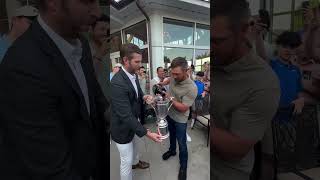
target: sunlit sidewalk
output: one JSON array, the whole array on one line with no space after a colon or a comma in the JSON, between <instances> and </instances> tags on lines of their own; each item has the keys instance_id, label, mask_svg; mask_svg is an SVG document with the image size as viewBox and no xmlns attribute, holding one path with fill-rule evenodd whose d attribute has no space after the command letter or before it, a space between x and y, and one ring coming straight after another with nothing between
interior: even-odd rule
<instances>
[{"instance_id":1,"label":"sunlit sidewalk","mask_svg":"<svg viewBox=\"0 0 320 180\"><path fill-rule=\"evenodd\" d=\"M177 147L177 155L173 157L166 161L162 161L162 154L168 150L169 146L169 139L166 140L160 144L154 142L145 137L139 140L139 149L141 153L141 160L145 161L150 163L150 168L145 170L133 170L133 180L177 180L180 165L179 167L178 144ZM207 129L203 127L199 124L196 124L194 129L190 129L190 125L188 128L188 134L192 137L192 142L187 142L189 156L188 167L187 180L206 180L210 179L210 154L209 147L207 147ZM114 142L110 146L110 170L111 174L110 179L113 180L120 180L120 162L119 153ZM148 127L154 131L155 129L154 125L152 124L148 125Z\"/></svg>"}]
</instances>

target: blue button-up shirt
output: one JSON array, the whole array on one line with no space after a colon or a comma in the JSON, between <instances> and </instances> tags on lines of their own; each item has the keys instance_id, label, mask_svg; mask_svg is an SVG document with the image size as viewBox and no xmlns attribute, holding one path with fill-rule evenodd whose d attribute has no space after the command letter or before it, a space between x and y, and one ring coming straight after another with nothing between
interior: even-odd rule
<instances>
[{"instance_id":1,"label":"blue button-up shirt","mask_svg":"<svg viewBox=\"0 0 320 180\"><path fill-rule=\"evenodd\" d=\"M11 43L6 35L4 35L0 37L0 63L1 63L4 57L4 56L6 53L9 47L11 46L12 42Z\"/></svg>"},{"instance_id":2,"label":"blue button-up shirt","mask_svg":"<svg viewBox=\"0 0 320 180\"><path fill-rule=\"evenodd\" d=\"M298 94L302 91L302 83L301 74L299 68L296 66L282 63L277 57L270 62L271 67L277 75L280 82L281 93L280 100L280 107L282 108L286 108L290 106L292 102L293 101L298 98Z\"/></svg>"}]
</instances>

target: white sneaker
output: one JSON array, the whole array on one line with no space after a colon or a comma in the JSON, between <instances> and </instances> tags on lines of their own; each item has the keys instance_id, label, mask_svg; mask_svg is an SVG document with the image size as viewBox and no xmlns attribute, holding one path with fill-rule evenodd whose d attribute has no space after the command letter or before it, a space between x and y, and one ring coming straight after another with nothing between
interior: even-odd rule
<instances>
[{"instance_id":1,"label":"white sneaker","mask_svg":"<svg viewBox=\"0 0 320 180\"><path fill-rule=\"evenodd\" d=\"M191 142L192 141L190 136L186 133L188 143L189 142Z\"/></svg>"},{"instance_id":2,"label":"white sneaker","mask_svg":"<svg viewBox=\"0 0 320 180\"><path fill-rule=\"evenodd\" d=\"M193 128L195 121L195 119L191 119L191 128Z\"/></svg>"}]
</instances>

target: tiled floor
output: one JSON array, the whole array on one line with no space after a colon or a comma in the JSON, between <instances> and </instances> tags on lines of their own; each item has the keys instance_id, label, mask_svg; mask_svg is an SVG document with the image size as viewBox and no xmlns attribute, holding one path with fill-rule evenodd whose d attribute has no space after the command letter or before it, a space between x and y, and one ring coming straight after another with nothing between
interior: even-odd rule
<instances>
[{"instance_id":1,"label":"tiled floor","mask_svg":"<svg viewBox=\"0 0 320 180\"><path fill-rule=\"evenodd\" d=\"M169 146L169 139L165 140L160 144L154 142L145 137L139 140L139 147L141 154L141 160L146 161L150 163L150 168L145 170L133 170L133 180L176 180L178 175L179 167L179 158L178 154L166 161L162 161L162 154L168 150ZM192 137L192 142L187 142L189 155L187 179L190 180L209 180L210 170L210 162L209 147L206 146L207 134L206 135L207 130L203 127L201 125L197 124L193 130L188 127L188 134ZM111 156L110 157L111 161L110 168L111 176L111 180L120 180L120 176L119 167L120 166L119 153L115 144L116 143L112 143L110 147ZM154 131L155 127L152 125L148 125L150 129Z\"/></svg>"}]
</instances>

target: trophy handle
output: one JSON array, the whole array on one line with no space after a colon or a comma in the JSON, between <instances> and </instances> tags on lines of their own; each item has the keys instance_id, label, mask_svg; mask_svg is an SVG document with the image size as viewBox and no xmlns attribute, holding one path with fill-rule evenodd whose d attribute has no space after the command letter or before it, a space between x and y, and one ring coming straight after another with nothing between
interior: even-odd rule
<instances>
[{"instance_id":1,"label":"trophy handle","mask_svg":"<svg viewBox=\"0 0 320 180\"><path fill-rule=\"evenodd\" d=\"M150 104L153 109L157 115L157 112L155 106L154 107L153 103Z\"/></svg>"},{"instance_id":2,"label":"trophy handle","mask_svg":"<svg viewBox=\"0 0 320 180\"><path fill-rule=\"evenodd\" d=\"M167 110L169 111L173 104L173 102L171 101L169 102L170 104Z\"/></svg>"}]
</instances>

